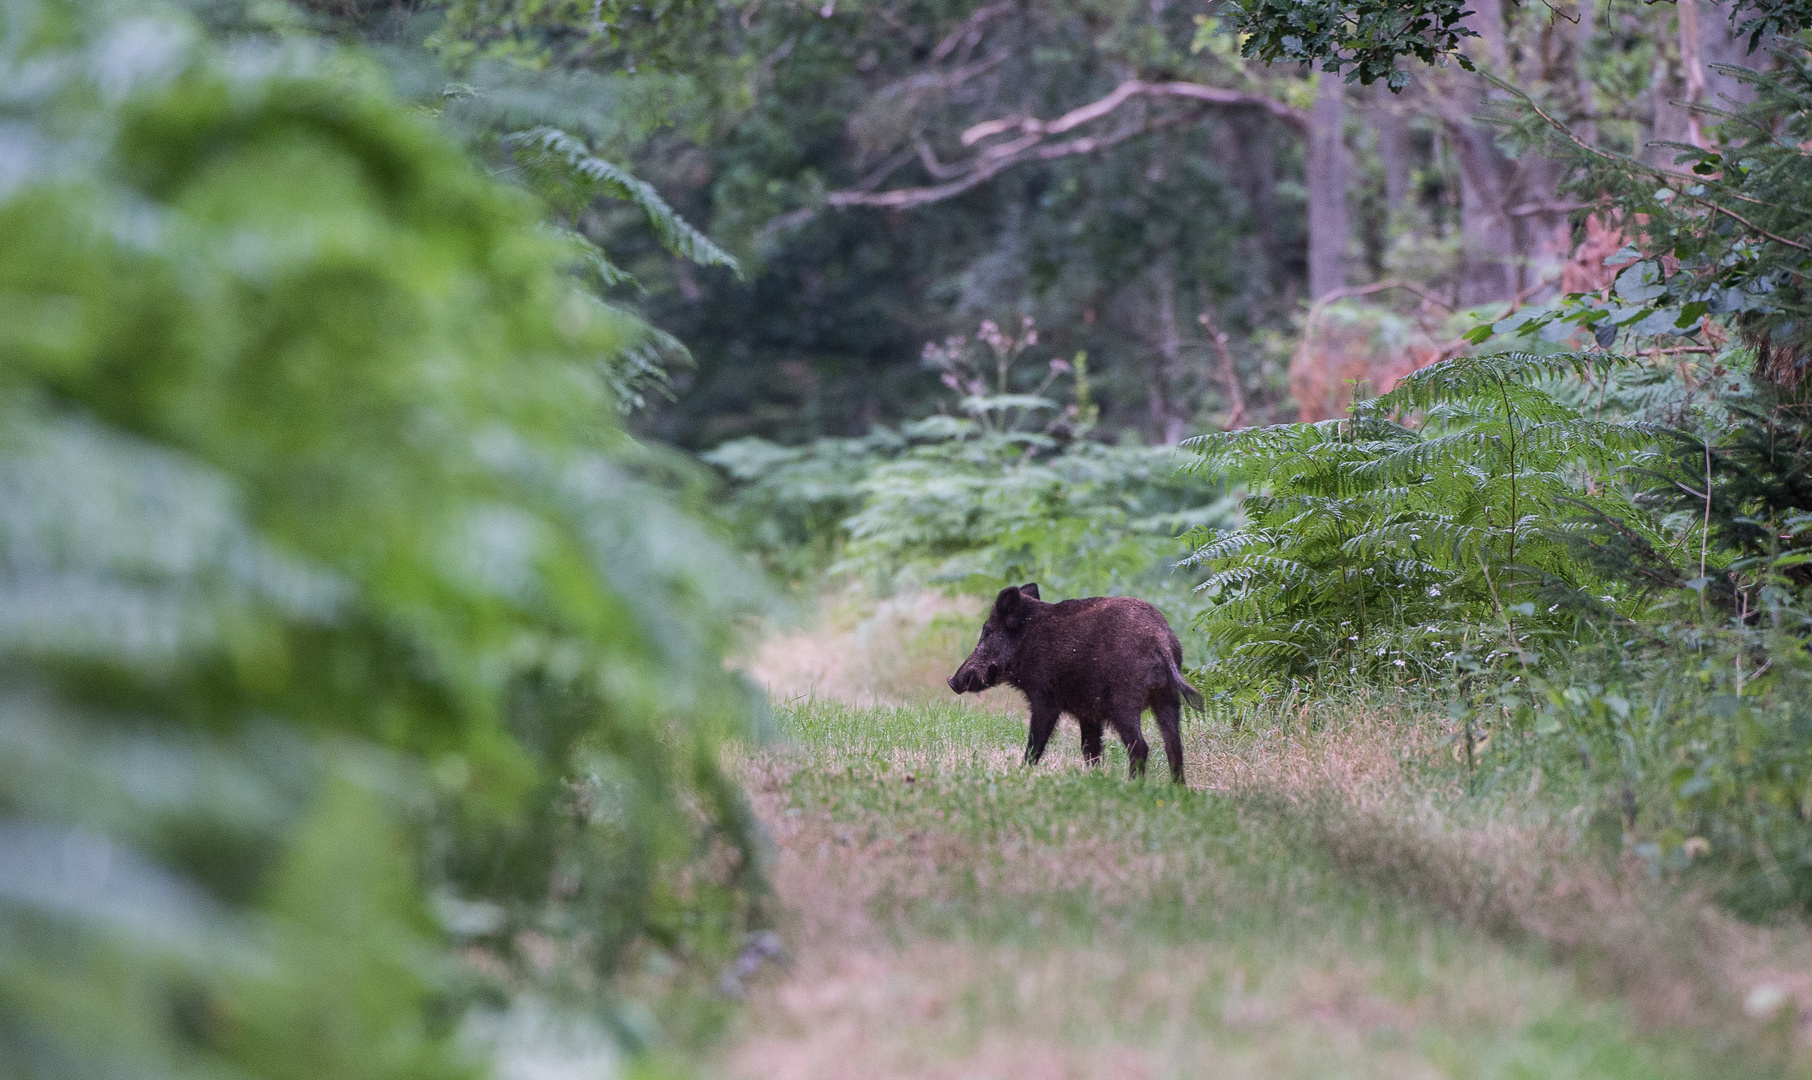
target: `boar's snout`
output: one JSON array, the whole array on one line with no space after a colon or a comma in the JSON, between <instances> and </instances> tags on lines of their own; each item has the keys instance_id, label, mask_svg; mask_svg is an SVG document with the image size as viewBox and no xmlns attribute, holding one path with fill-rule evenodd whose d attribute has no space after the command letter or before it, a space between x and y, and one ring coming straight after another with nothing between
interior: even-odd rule
<instances>
[{"instance_id":1,"label":"boar's snout","mask_svg":"<svg viewBox=\"0 0 1812 1080\"><path fill-rule=\"evenodd\" d=\"M947 685L957 694L985 691L998 683L999 679L998 665L989 665L985 674L979 667L970 663L966 663L947 680Z\"/></svg>"}]
</instances>

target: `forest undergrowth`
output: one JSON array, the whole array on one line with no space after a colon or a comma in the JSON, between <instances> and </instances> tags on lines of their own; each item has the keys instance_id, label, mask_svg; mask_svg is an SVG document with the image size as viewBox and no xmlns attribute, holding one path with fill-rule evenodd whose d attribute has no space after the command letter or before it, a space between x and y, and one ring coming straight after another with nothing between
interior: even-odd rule
<instances>
[{"instance_id":1,"label":"forest undergrowth","mask_svg":"<svg viewBox=\"0 0 1812 1080\"><path fill-rule=\"evenodd\" d=\"M1740 922L1712 900L1706 882L1668 873L1603 835L1588 788L1538 768L1482 794L1465 758L1460 721L1427 706L1426 694L1378 687L1314 699L1284 695L1234 714L1194 715L1185 725L1188 789L1127 781L1117 747L1101 771L1084 769L1067 721L1043 766L1022 766L1023 713L1012 699L967 706L930 681L880 694L843 683L776 694L782 739L736 755L756 811L768 831L785 961L751 982L747 1007L721 1050L723 1070L734 1076L834 1077L858 1059L871 1076L1119 1077L1224 1076L1704 1076L1797 1076L1812 1073L1812 934L1800 921ZM914 635L897 618L869 671L932 670L950 649L932 618ZM787 635L784 649L813 655L859 647L844 625Z\"/></svg>"}]
</instances>

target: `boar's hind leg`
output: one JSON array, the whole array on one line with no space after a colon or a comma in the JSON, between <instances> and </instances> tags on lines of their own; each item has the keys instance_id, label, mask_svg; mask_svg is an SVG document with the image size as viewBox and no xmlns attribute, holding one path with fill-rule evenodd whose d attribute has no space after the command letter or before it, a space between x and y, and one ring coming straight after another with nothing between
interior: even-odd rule
<instances>
[{"instance_id":1,"label":"boar's hind leg","mask_svg":"<svg viewBox=\"0 0 1812 1080\"><path fill-rule=\"evenodd\" d=\"M1103 749L1103 723L1098 719L1077 719L1081 734L1081 751L1086 765L1097 768L1101 765Z\"/></svg>"},{"instance_id":2,"label":"boar's hind leg","mask_svg":"<svg viewBox=\"0 0 1812 1080\"><path fill-rule=\"evenodd\" d=\"M1112 715L1112 722L1116 733L1127 749L1129 760L1129 775L1135 778L1142 777L1146 769L1149 747L1142 734L1140 719L1143 710L1138 704L1129 708L1116 708Z\"/></svg>"},{"instance_id":3,"label":"boar's hind leg","mask_svg":"<svg viewBox=\"0 0 1812 1080\"><path fill-rule=\"evenodd\" d=\"M1173 781L1179 784L1184 783L1184 761L1180 733L1180 701L1175 693L1165 695L1155 694L1151 706L1160 732L1165 753Z\"/></svg>"},{"instance_id":4,"label":"boar's hind leg","mask_svg":"<svg viewBox=\"0 0 1812 1080\"><path fill-rule=\"evenodd\" d=\"M1060 712L1057 708L1042 704L1034 704L1031 710L1031 715L1028 741L1025 753L1026 764L1033 765L1039 762L1058 721Z\"/></svg>"}]
</instances>

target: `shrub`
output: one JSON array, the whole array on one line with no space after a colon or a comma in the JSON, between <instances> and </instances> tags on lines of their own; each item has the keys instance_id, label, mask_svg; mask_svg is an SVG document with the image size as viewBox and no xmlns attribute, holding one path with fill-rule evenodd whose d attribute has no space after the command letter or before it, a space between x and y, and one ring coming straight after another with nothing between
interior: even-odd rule
<instances>
[{"instance_id":1,"label":"shrub","mask_svg":"<svg viewBox=\"0 0 1812 1080\"><path fill-rule=\"evenodd\" d=\"M752 716L753 699L721 665L727 615L757 595L703 533L620 467L610 366L646 329L584 296L529 197L487 178L423 119L392 101L357 57L310 45L214 47L170 13L52 1L9 5L0 62L6 167L0 187L0 597L0 1057L16 1075L469 1076L541 1024L535 1054L608 1061L652 1033L609 981L638 946L705 962L733 948L757 886L746 811L714 757L719 739Z\"/></svg>"},{"instance_id":2,"label":"shrub","mask_svg":"<svg viewBox=\"0 0 1812 1080\"><path fill-rule=\"evenodd\" d=\"M1563 523L1579 502L1636 521L1621 488L1601 481L1657 432L1648 424L1588 420L1543 383L1611 360L1598 357L1506 354L1448 360L1406 376L1391 393L1358 407L1349 419L1222 433L1189 440L1200 469L1252 485L1239 529L1197 532L1192 560L1210 572L1200 588L1212 601L1198 620L1212 652L1208 670L1229 694L1251 693L1295 679L1406 669L1415 676L1448 674L1461 650L1531 653L1545 641L1568 643L1613 611L1623 586L1583 571L1567 550Z\"/></svg>"},{"instance_id":3,"label":"shrub","mask_svg":"<svg viewBox=\"0 0 1812 1080\"><path fill-rule=\"evenodd\" d=\"M1801 648L1775 649L1772 663L1764 658L1765 635L1649 626L1625 628L1617 641L1583 650L1516 684L1491 683L1474 700L1470 725L1475 741L1488 743L1475 787L1526 786L1534 769L1556 779L1579 774L1589 814L1580 816L1588 837L1613 859L1627 850L1641 857L1655 874L1713 870L1712 884L1731 908L1751 918L1812 905L1812 690L1812 671Z\"/></svg>"},{"instance_id":4,"label":"shrub","mask_svg":"<svg viewBox=\"0 0 1812 1080\"><path fill-rule=\"evenodd\" d=\"M1037 340L1029 322L1017 338L986 322L979 336L988 351L979 355L963 338L927 347L927 360L957 395L954 412L871 432L860 439L822 439L804 447L783 447L758 439L737 440L704 456L728 473L735 485L730 513L742 534L770 563L797 578L815 571L855 575L882 590L927 586L988 595L1007 584L1038 580L1050 596L1140 593L1180 616L1187 608L1191 578L1170 572L1187 550L1177 538L1188 529L1225 522L1231 510L1216 479L1184 472L1185 458L1172 448L1092 442L1086 359L1051 361L1038 385L1016 386L1015 364ZM1061 375L1072 378L1076 401L1066 408L1047 393Z\"/></svg>"}]
</instances>

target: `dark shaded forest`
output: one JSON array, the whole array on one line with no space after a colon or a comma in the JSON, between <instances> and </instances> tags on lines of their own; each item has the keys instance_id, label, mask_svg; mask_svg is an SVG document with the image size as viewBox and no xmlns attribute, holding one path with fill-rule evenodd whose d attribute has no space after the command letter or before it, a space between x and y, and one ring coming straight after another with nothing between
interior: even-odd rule
<instances>
[{"instance_id":1,"label":"dark shaded forest","mask_svg":"<svg viewBox=\"0 0 1812 1080\"><path fill-rule=\"evenodd\" d=\"M920 348L994 320L1034 317L1051 355L1089 354L1106 432L1131 431L1163 443L1206 425L1337 415L1356 377L1381 385L1407 348L1441 356L1456 312L1580 291L1605 273L1587 258L1560 280L1587 233L1585 206L1557 190L1566 166L1537 154L1508 155L1487 115L1499 94L1467 71L1424 69L1398 94L1242 60L1225 11L1162 3L1151 7L797 8L759 12L725 31L748 75L747 98L703 111L708 139L668 130L636 151L637 165L748 261L748 278L665 264L647 277L646 310L692 348L698 367L679 377L687 393L643 420L646 431L698 448L747 433L790 442L926 413L939 391ZM1649 144L1689 136L1689 101L1741 102L1740 83L1715 67L1749 55L1721 8L1706 10L1704 32L1688 42L1671 8L1612 3L1558 17L1496 6L1475 18L1495 70L1562 103L1562 118L1588 137L1659 161L1667 152ZM1310 356L1296 357L1305 301L1360 287L1362 297ZM1072 125L1033 140L1026 124Z\"/></svg>"}]
</instances>

